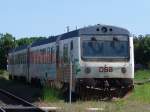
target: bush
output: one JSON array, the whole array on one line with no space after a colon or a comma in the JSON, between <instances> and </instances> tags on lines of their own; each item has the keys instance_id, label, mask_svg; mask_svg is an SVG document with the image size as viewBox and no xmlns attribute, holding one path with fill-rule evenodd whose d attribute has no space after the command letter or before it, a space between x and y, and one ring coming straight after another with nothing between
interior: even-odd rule
<instances>
[{"instance_id":1,"label":"bush","mask_svg":"<svg viewBox=\"0 0 150 112\"><path fill-rule=\"evenodd\" d=\"M56 89L57 88L52 88L45 86L44 88L43 86L42 99L45 101L50 101L54 102L60 100L61 98L60 90Z\"/></svg>"}]
</instances>

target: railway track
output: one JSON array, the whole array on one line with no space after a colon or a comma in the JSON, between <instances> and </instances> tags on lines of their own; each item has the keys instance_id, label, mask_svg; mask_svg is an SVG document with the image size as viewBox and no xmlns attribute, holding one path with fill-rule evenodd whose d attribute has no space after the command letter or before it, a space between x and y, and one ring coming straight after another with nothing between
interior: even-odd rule
<instances>
[{"instance_id":1,"label":"railway track","mask_svg":"<svg viewBox=\"0 0 150 112\"><path fill-rule=\"evenodd\" d=\"M23 99L16 96L9 92L2 89L0 89L0 98L2 101L0 103L1 107L0 108L0 112L45 112L45 111L39 108Z\"/></svg>"}]
</instances>

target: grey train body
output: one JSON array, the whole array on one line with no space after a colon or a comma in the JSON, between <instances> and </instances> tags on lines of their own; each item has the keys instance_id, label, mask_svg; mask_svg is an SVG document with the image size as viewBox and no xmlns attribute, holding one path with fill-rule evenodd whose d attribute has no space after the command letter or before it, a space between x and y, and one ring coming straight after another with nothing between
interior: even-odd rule
<instances>
[{"instance_id":1,"label":"grey train body","mask_svg":"<svg viewBox=\"0 0 150 112\"><path fill-rule=\"evenodd\" d=\"M33 43L29 46L22 46L18 48L13 49L9 52L8 61L8 69L11 79L18 78L22 78L26 80L31 83L34 82L39 83L43 85L52 85L63 89L64 90L69 90L70 74L70 68L72 67L72 75L73 73L72 79L73 83L72 84L72 91L81 96L88 92L95 91L96 96L100 95L100 98L104 93L109 93L109 95L117 97L121 97L128 93L129 91L133 89L134 83L133 84L134 74L134 69L133 38L128 30L118 27L106 25L102 25L98 25L90 26L79 29L66 33L56 36L50 37L46 39L38 41ZM72 61L72 66L69 65Z\"/></svg>"}]
</instances>

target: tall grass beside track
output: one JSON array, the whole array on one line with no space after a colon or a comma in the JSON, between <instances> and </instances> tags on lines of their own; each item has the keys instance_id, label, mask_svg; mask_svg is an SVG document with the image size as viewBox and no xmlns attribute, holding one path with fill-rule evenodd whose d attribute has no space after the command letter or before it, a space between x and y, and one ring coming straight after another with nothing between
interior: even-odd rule
<instances>
[{"instance_id":1,"label":"tall grass beside track","mask_svg":"<svg viewBox=\"0 0 150 112\"><path fill-rule=\"evenodd\" d=\"M61 95L60 90L53 88L47 87L49 86L44 86L42 90L43 91L42 94L43 92L42 96L42 100L46 101L47 102L57 102L61 99Z\"/></svg>"},{"instance_id":2,"label":"tall grass beside track","mask_svg":"<svg viewBox=\"0 0 150 112\"><path fill-rule=\"evenodd\" d=\"M150 103L150 82L146 82L148 83L144 83L140 85L136 85L135 83L135 88L132 94L129 98L129 99L145 103ZM150 70L138 70L140 71L136 71L135 74L135 82L138 81L146 81L150 79Z\"/></svg>"}]
</instances>

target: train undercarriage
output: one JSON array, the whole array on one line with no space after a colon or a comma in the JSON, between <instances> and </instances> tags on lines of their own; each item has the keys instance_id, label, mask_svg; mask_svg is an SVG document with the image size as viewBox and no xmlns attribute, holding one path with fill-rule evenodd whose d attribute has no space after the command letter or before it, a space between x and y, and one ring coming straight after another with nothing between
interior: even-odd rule
<instances>
[{"instance_id":1,"label":"train undercarriage","mask_svg":"<svg viewBox=\"0 0 150 112\"><path fill-rule=\"evenodd\" d=\"M114 98L122 98L124 97L134 89L134 86L133 79L129 78L103 78L99 79L97 78L93 79L84 78L76 80L76 85L75 90L76 91L72 92L72 99L74 100L78 99L85 100L110 100ZM65 97L68 98L69 94L69 84L65 83L62 89L63 92Z\"/></svg>"},{"instance_id":2,"label":"train undercarriage","mask_svg":"<svg viewBox=\"0 0 150 112\"><path fill-rule=\"evenodd\" d=\"M77 79L75 83L75 89L72 93L72 100L75 101L78 99L85 100L111 100L113 98L122 98L124 97L134 89L134 83L132 78L79 78L81 79ZM61 92L62 92L64 97L66 101L69 101L69 83L63 83L63 86L61 88ZM41 85L40 80L34 80L32 79L31 83L33 83L33 85ZM14 76L13 79L17 79L16 78L20 80L22 79L23 81L25 77L21 77ZM54 81L50 82L53 83ZM13 78L11 77L10 77L11 79ZM56 86L51 86L54 87ZM54 83L53 85L55 85Z\"/></svg>"},{"instance_id":3,"label":"train undercarriage","mask_svg":"<svg viewBox=\"0 0 150 112\"><path fill-rule=\"evenodd\" d=\"M85 79L78 79L76 83L76 93L80 99L91 100L89 99L106 100L110 100L115 97L116 98L122 98L126 96L129 92L133 90L134 86L133 81L133 79L127 78L105 78L99 79L101 78L97 79L87 79L83 78Z\"/></svg>"}]
</instances>

